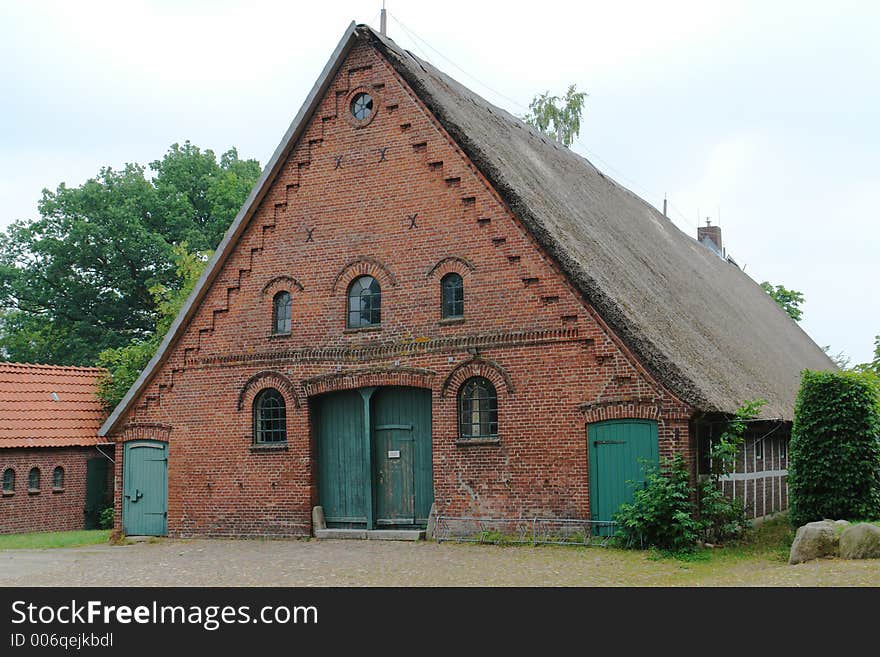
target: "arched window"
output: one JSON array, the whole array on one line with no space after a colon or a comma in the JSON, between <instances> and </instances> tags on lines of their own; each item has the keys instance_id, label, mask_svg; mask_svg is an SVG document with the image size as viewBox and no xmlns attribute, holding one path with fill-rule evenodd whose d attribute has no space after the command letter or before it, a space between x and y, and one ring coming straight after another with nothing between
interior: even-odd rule
<instances>
[{"instance_id":1,"label":"arched window","mask_svg":"<svg viewBox=\"0 0 880 657\"><path fill-rule=\"evenodd\" d=\"M3 472L2 487L2 493L13 493L15 489L15 472L12 468L8 468Z\"/></svg>"},{"instance_id":2,"label":"arched window","mask_svg":"<svg viewBox=\"0 0 880 657\"><path fill-rule=\"evenodd\" d=\"M354 280L348 289L348 302L347 327L356 328L379 325L381 321L381 289L377 280L370 276L363 276Z\"/></svg>"},{"instance_id":3,"label":"arched window","mask_svg":"<svg viewBox=\"0 0 880 657\"><path fill-rule=\"evenodd\" d=\"M449 273L442 278L441 283L441 314L442 318L458 318L464 316L464 302L463 281L461 276L456 273Z\"/></svg>"},{"instance_id":4,"label":"arched window","mask_svg":"<svg viewBox=\"0 0 880 657\"><path fill-rule=\"evenodd\" d=\"M276 389L268 388L260 392L255 398L253 407L254 429L254 442L261 444L276 444L286 442L286 410L284 398Z\"/></svg>"},{"instance_id":5,"label":"arched window","mask_svg":"<svg viewBox=\"0 0 880 657\"><path fill-rule=\"evenodd\" d=\"M273 326L272 330L273 334L280 335L289 334L291 330L292 299L290 293L286 291L280 291L273 298Z\"/></svg>"},{"instance_id":6,"label":"arched window","mask_svg":"<svg viewBox=\"0 0 880 657\"><path fill-rule=\"evenodd\" d=\"M38 467L34 467L29 471L28 484L28 489L36 491L40 489L40 471Z\"/></svg>"},{"instance_id":7,"label":"arched window","mask_svg":"<svg viewBox=\"0 0 880 657\"><path fill-rule=\"evenodd\" d=\"M497 438L498 425L497 414L497 395L494 385L488 380L482 377L472 377L464 382L460 388L458 402L460 440L479 439L492 439Z\"/></svg>"},{"instance_id":8,"label":"arched window","mask_svg":"<svg viewBox=\"0 0 880 657\"><path fill-rule=\"evenodd\" d=\"M58 466L53 469L53 489L64 489L64 475L65 475L63 467Z\"/></svg>"}]
</instances>

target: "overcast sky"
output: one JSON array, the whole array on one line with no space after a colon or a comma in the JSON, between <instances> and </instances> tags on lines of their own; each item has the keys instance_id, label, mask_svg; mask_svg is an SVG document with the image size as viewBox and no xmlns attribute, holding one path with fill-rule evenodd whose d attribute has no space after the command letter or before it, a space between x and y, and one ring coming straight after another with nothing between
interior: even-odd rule
<instances>
[{"instance_id":1,"label":"overcast sky","mask_svg":"<svg viewBox=\"0 0 880 657\"><path fill-rule=\"evenodd\" d=\"M880 173L880 2L822 2L600 1L519 3L447 0L441 3L389 0L389 36L501 107L521 116L537 91L562 92L570 82L589 93L577 151L658 208L667 194L672 218L683 231L694 235L698 216L721 224L728 251L754 280L780 283L805 293L803 328L820 344L844 351L857 363L870 360L874 335L880 333L880 225L877 200ZM328 2L188 0L51 2L3 0L0 19L0 227L15 219L34 217L42 188L81 184L102 166L155 160L173 143L188 140L219 153L231 147L265 165L351 19L377 26L381 0Z\"/></svg>"}]
</instances>

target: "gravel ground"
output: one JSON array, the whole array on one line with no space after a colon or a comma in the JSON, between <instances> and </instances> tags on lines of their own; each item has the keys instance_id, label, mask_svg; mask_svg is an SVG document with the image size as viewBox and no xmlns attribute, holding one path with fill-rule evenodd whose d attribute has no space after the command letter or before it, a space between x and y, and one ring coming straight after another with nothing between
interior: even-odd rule
<instances>
[{"instance_id":1,"label":"gravel ground","mask_svg":"<svg viewBox=\"0 0 880 657\"><path fill-rule=\"evenodd\" d=\"M880 586L880 560L864 561L825 560L794 566L766 557L737 558L687 563L668 559L652 560L646 553L597 548L524 547L371 541L309 540L164 540L116 547L105 545L45 550L0 550L0 586L149 586L376 586L651 586L655 585L726 586L776 585L781 586Z\"/></svg>"}]
</instances>

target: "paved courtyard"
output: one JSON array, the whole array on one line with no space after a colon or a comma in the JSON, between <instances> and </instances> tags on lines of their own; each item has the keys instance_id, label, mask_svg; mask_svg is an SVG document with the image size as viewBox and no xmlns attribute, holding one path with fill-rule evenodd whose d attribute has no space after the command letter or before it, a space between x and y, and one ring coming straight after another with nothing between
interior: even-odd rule
<instances>
[{"instance_id":1,"label":"paved courtyard","mask_svg":"<svg viewBox=\"0 0 880 657\"><path fill-rule=\"evenodd\" d=\"M683 585L880 586L880 560L866 561L827 560L790 567L778 558L755 557L714 560L707 562L682 562L669 559L653 560L648 554L598 548L530 547L499 547L484 545L325 540L166 540L115 547L107 545L43 550L0 550L0 585L185 586L232 585L277 586L558 586Z\"/></svg>"}]
</instances>

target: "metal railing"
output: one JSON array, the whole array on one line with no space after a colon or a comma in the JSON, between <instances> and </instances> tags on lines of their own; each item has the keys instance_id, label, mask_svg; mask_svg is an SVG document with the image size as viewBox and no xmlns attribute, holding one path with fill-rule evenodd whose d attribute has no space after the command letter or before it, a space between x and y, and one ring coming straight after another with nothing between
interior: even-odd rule
<instances>
[{"instance_id":1,"label":"metal railing","mask_svg":"<svg viewBox=\"0 0 880 657\"><path fill-rule=\"evenodd\" d=\"M606 546L614 535L616 530L616 523L611 521L599 521L563 518L500 518L465 516L436 516L434 539L439 542L477 543L501 545L558 545L581 546Z\"/></svg>"}]
</instances>

